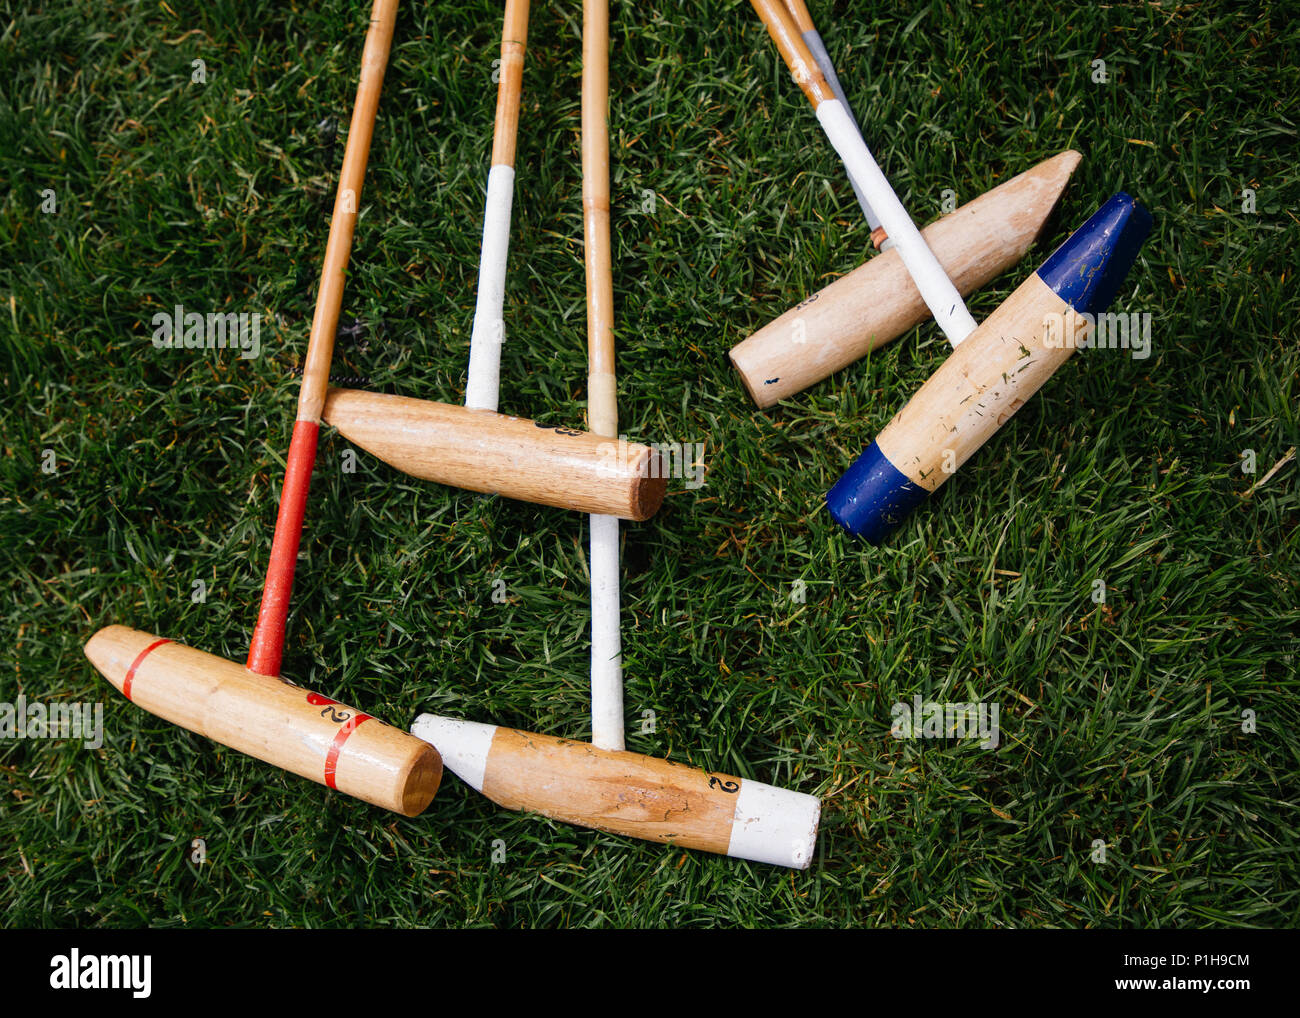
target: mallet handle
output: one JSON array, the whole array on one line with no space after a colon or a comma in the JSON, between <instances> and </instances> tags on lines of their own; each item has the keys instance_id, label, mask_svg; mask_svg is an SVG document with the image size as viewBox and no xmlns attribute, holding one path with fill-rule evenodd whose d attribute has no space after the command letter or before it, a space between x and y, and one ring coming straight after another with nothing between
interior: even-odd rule
<instances>
[{"instance_id":1,"label":"mallet handle","mask_svg":"<svg viewBox=\"0 0 1300 1018\"><path fill-rule=\"evenodd\" d=\"M822 72L834 95L842 104L860 135L861 132L824 43L803 0L784 0L787 9L794 21L811 55ZM878 248L887 241L879 220L857 180L849 175L849 181L869 226L873 232L873 241L879 236Z\"/></svg>"},{"instance_id":2,"label":"mallet handle","mask_svg":"<svg viewBox=\"0 0 1300 1018\"><path fill-rule=\"evenodd\" d=\"M833 91L802 38L799 30L786 7L778 0L752 0L752 5L766 27L782 58L790 70L794 79L815 109L823 103L836 100Z\"/></svg>"},{"instance_id":3,"label":"mallet handle","mask_svg":"<svg viewBox=\"0 0 1300 1018\"><path fill-rule=\"evenodd\" d=\"M526 50L530 0L506 0L501 47L498 100L495 114L492 159L492 165L514 166L522 89L522 77Z\"/></svg>"},{"instance_id":4,"label":"mallet handle","mask_svg":"<svg viewBox=\"0 0 1300 1018\"><path fill-rule=\"evenodd\" d=\"M608 126L607 122L609 21L607 0L584 0L583 57L581 119L585 256L588 320L589 392L589 422L592 433L617 438L618 430L614 377L615 369L613 322L613 298L610 211Z\"/></svg>"},{"instance_id":5,"label":"mallet handle","mask_svg":"<svg viewBox=\"0 0 1300 1018\"><path fill-rule=\"evenodd\" d=\"M504 296L515 173L514 167L529 10L529 0L507 0L502 31L499 84L491 165L488 178L475 313L472 328L465 400L467 408L496 411L499 405L501 352L505 337Z\"/></svg>"},{"instance_id":6,"label":"mallet handle","mask_svg":"<svg viewBox=\"0 0 1300 1018\"><path fill-rule=\"evenodd\" d=\"M804 35L810 32L815 32L816 28L808 8L802 0L784 0L785 5L800 33Z\"/></svg>"},{"instance_id":7,"label":"mallet handle","mask_svg":"<svg viewBox=\"0 0 1300 1018\"><path fill-rule=\"evenodd\" d=\"M584 0L581 125L589 370L588 377L588 416L591 433L616 440L618 427L613 325L613 296L609 183L608 102L609 16L607 0ZM624 749L623 688L621 665L619 547L619 519L608 515L590 516L592 742L609 751Z\"/></svg>"},{"instance_id":8,"label":"mallet handle","mask_svg":"<svg viewBox=\"0 0 1300 1018\"><path fill-rule=\"evenodd\" d=\"M897 197L843 105L836 98L785 7L777 0L751 0L799 85L812 104L825 133L842 160L850 177L860 185L890 239L896 244L903 261L936 320L954 347L975 329L975 324L958 292Z\"/></svg>"},{"instance_id":9,"label":"mallet handle","mask_svg":"<svg viewBox=\"0 0 1300 1018\"><path fill-rule=\"evenodd\" d=\"M311 473L314 465L319 422L324 404L349 255L378 104L395 24L398 0L375 0L362 56L362 68L342 166L301 383L297 416L288 454L285 477L259 616L250 647L247 668L260 675L279 676L286 622Z\"/></svg>"},{"instance_id":10,"label":"mallet handle","mask_svg":"<svg viewBox=\"0 0 1300 1018\"><path fill-rule=\"evenodd\" d=\"M398 0L375 0L362 57L362 68L348 134L323 265L302 379L297 420L318 423L326 395L334 342L355 225L359 214L360 198L386 65L394 31Z\"/></svg>"}]
</instances>

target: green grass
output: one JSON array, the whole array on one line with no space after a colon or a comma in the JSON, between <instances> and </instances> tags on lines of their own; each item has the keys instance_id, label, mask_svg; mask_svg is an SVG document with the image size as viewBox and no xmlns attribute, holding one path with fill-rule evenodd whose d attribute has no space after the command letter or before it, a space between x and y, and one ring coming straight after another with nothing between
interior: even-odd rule
<instances>
[{"instance_id":1,"label":"green grass","mask_svg":"<svg viewBox=\"0 0 1300 1018\"><path fill-rule=\"evenodd\" d=\"M97 752L66 741L0 741L0 902L7 926L1284 926L1300 911L1297 464L1246 494L1300 437L1295 261L1300 31L1285 5L1134 5L813 5L868 139L915 218L934 219L945 187L964 201L1067 146L1084 152L1047 249L1120 187L1142 199L1157 223L1118 304L1154 314L1152 357L1078 356L880 550L851 542L820 507L824 491L942 360L947 345L932 322L768 413L755 411L725 357L732 344L866 257L869 234L831 151L747 3L615 5L610 118L622 428L644 441L705 441L709 480L695 492L677 480L655 520L625 527L623 625L629 748L822 795L824 812L816 862L802 874L649 844L503 811L450 776L425 816L402 820L164 723L126 702L86 663L80 647L102 625L125 622L242 661L263 575L341 148L316 126L351 111L366 3L97 3L0 5L0 357L5 402L0 514L7 580L0 595L0 700L102 701L106 742ZM326 431L313 484L284 673L405 727L423 709L581 739L588 735L585 524L579 516L415 483L361 453L355 474L340 470L346 442ZM500 6L404 4L386 81L343 311L365 324L337 350L336 372L369 376L374 389L454 401L462 398L495 86ZM585 342L578 137L580 4L533 5L506 316L502 409L559 424L584 420ZM173 305L274 315L261 359L151 347L151 315ZM890 705L917 695L1000 705L1001 745L894 740ZM970 301L986 316L1046 255L1041 248ZM1095 58L1107 60L1109 84L1090 81ZM189 861L193 838L206 839L207 863ZM190 83L193 59L206 60L207 83Z\"/></svg>"}]
</instances>

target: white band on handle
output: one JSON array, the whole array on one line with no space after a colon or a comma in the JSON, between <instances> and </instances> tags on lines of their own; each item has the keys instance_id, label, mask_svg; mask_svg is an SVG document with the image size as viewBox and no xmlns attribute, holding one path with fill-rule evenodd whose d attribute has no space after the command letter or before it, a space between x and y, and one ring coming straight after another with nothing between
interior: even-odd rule
<instances>
[{"instance_id":1,"label":"white band on handle","mask_svg":"<svg viewBox=\"0 0 1300 1018\"><path fill-rule=\"evenodd\" d=\"M836 98L844 107L860 137L861 132L838 78L823 41L818 31L814 29L802 33L802 37L809 50ZM879 220L857 180L850 175L849 180L870 229L874 231L881 225Z\"/></svg>"},{"instance_id":2,"label":"white band on handle","mask_svg":"<svg viewBox=\"0 0 1300 1018\"><path fill-rule=\"evenodd\" d=\"M501 346L504 341L504 294L515 171L510 165L498 164L491 167L488 179L476 306L472 330L465 403L467 408L497 411L499 400Z\"/></svg>"},{"instance_id":3,"label":"white band on handle","mask_svg":"<svg viewBox=\"0 0 1300 1018\"><path fill-rule=\"evenodd\" d=\"M924 301L954 347L975 330L976 324L966 308L962 298L897 197L839 100L827 100L818 105L816 113L829 139L839 154L851 177L858 181L890 239L894 241L905 265Z\"/></svg>"},{"instance_id":4,"label":"white band on handle","mask_svg":"<svg viewBox=\"0 0 1300 1018\"><path fill-rule=\"evenodd\" d=\"M613 516L590 515L591 637L591 685L592 743L600 749L621 751L625 750L620 628L619 519Z\"/></svg>"}]
</instances>

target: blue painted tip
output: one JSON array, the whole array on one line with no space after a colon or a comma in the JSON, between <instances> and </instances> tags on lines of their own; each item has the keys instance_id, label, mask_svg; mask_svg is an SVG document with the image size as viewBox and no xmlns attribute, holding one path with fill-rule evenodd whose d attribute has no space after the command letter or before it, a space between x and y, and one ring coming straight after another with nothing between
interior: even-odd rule
<instances>
[{"instance_id":1,"label":"blue painted tip","mask_svg":"<svg viewBox=\"0 0 1300 1018\"><path fill-rule=\"evenodd\" d=\"M1108 309L1134 262L1141 246L1151 229L1153 221L1150 213L1126 193L1120 192L1111 197L1086 223L1072 234L1047 260L1038 271L1038 276L1077 312L1096 314Z\"/></svg>"},{"instance_id":2,"label":"blue painted tip","mask_svg":"<svg viewBox=\"0 0 1300 1018\"><path fill-rule=\"evenodd\" d=\"M916 485L890 462L873 442L851 466L826 495L827 507L835 521L849 533L879 545L928 494L925 489Z\"/></svg>"}]
</instances>

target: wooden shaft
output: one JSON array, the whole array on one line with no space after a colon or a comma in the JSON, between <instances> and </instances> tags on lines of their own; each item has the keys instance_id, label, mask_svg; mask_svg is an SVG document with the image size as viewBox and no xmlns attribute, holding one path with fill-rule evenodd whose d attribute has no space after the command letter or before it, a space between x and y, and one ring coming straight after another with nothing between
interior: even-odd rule
<instances>
[{"instance_id":1,"label":"wooden shaft","mask_svg":"<svg viewBox=\"0 0 1300 1018\"><path fill-rule=\"evenodd\" d=\"M607 0L584 0L581 129L585 259L588 327L589 425L593 433L615 438L618 434L613 322L613 298L609 179L608 98L609 21Z\"/></svg>"},{"instance_id":2,"label":"wooden shaft","mask_svg":"<svg viewBox=\"0 0 1300 1018\"><path fill-rule=\"evenodd\" d=\"M784 0L784 4L791 18L801 34L817 30L807 6L802 0Z\"/></svg>"},{"instance_id":3,"label":"wooden shaft","mask_svg":"<svg viewBox=\"0 0 1300 1018\"><path fill-rule=\"evenodd\" d=\"M582 91L582 157L584 233L588 329L588 420L591 433L613 439L618 436L618 414L616 389L610 206L608 109L609 17L607 0L584 0ZM592 740L606 750L624 749L623 688L621 657L618 520L599 512L590 519L591 635L591 692Z\"/></svg>"},{"instance_id":4,"label":"wooden shaft","mask_svg":"<svg viewBox=\"0 0 1300 1018\"><path fill-rule=\"evenodd\" d=\"M447 485L545 505L645 521L658 510L666 490L666 469L657 452L651 447L487 411L366 391L331 389L324 408L324 419L346 438L402 472Z\"/></svg>"},{"instance_id":5,"label":"wooden shaft","mask_svg":"<svg viewBox=\"0 0 1300 1018\"><path fill-rule=\"evenodd\" d=\"M514 166L529 15L529 0L506 0L500 58L498 99L496 109L491 165Z\"/></svg>"},{"instance_id":6,"label":"wooden shaft","mask_svg":"<svg viewBox=\"0 0 1300 1018\"><path fill-rule=\"evenodd\" d=\"M773 320L733 348L729 355L751 397L759 407L767 408L824 379L929 318L929 310L895 248L874 257ZM1020 262L1040 235L1082 156L1071 149L1043 162L932 223L921 234L961 294L966 296Z\"/></svg>"},{"instance_id":7,"label":"wooden shaft","mask_svg":"<svg viewBox=\"0 0 1300 1018\"><path fill-rule=\"evenodd\" d=\"M398 0L375 0L363 52L361 73L346 144L302 378L297 416L299 420L318 422L328 386L329 372L354 228L359 213L361 192L386 65L394 30Z\"/></svg>"},{"instance_id":8,"label":"wooden shaft","mask_svg":"<svg viewBox=\"0 0 1300 1018\"><path fill-rule=\"evenodd\" d=\"M375 0L363 52L361 73L327 245L300 390L297 418L292 436L262 598L246 665L259 675L279 676L286 626L311 474L315 460L320 414L326 390L347 264L382 81L396 18L397 0Z\"/></svg>"},{"instance_id":9,"label":"wooden shaft","mask_svg":"<svg viewBox=\"0 0 1300 1018\"><path fill-rule=\"evenodd\" d=\"M802 0L785 0L785 5L813 59L821 71L834 96L843 106L855 128L861 133L847 97L839 81L829 55L807 7ZM887 239L885 232L861 185L851 174L847 177L872 232L872 243L879 249Z\"/></svg>"},{"instance_id":10,"label":"wooden shaft","mask_svg":"<svg viewBox=\"0 0 1300 1018\"><path fill-rule=\"evenodd\" d=\"M826 136L838 153L851 180L861 188L862 195L888 235L888 239L898 246L900 255L937 322L955 347L977 327L960 295L921 236L861 136L845 106L834 95L788 13L778 0L751 0L812 104Z\"/></svg>"},{"instance_id":11,"label":"wooden shaft","mask_svg":"<svg viewBox=\"0 0 1300 1018\"><path fill-rule=\"evenodd\" d=\"M762 20L799 87L815 108L825 101L834 100L834 94L803 39L800 30L781 0L752 0L752 5Z\"/></svg>"},{"instance_id":12,"label":"wooden shaft","mask_svg":"<svg viewBox=\"0 0 1300 1018\"><path fill-rule=\"evenodd\" d=\"M495 116L492 162L488 177L475 313L473 322L465 394L465 406L495 412L499 406L501 352L505 340L504 301L514 183L514 166L529 8L528 0L508 0L503 22L498 97Z\"/></svg>"},{"instance_id":13,"label":"wooden shaft","mask_svg":"<svg viewBox=\"0 0 1300 1018\"><path fill-rule=\"evenodd\" d=\"M439 756L428 743L343 704L275 678L258 675L228 660L124 626L111 626L97 632L85 647L86 656L105 678L134 703L157 716L231 748L370 803L413 817L423 811L435 796L443 770Z\"/></svg>"},{"instance_id":14,"label":"wooden shaft","mask_svg":"<svg viewBox=\"0 0 1300 1018\"><path fill-rule=\"evenodd\" d=\"M506 809L529 811L577 825L647 840L779 865L805 869L811 861L821 807L815 796L666 760L523 731L424 714L412 726L413 733L433 743L448 769Z\"/></svg>"},{"instance_id":15,"label":"wooden shaft","mask_svg":"<svg viewBox=\"0 0 1300 1018\"><path fill-rule=\"evenodd\" d=\"M247 667L258 674L274 677L280 674L286 627L310 481L316 454L319 426L315 421L298 420L294 423L262 597L247 660Z\"/></svg>"}]
</instances>

